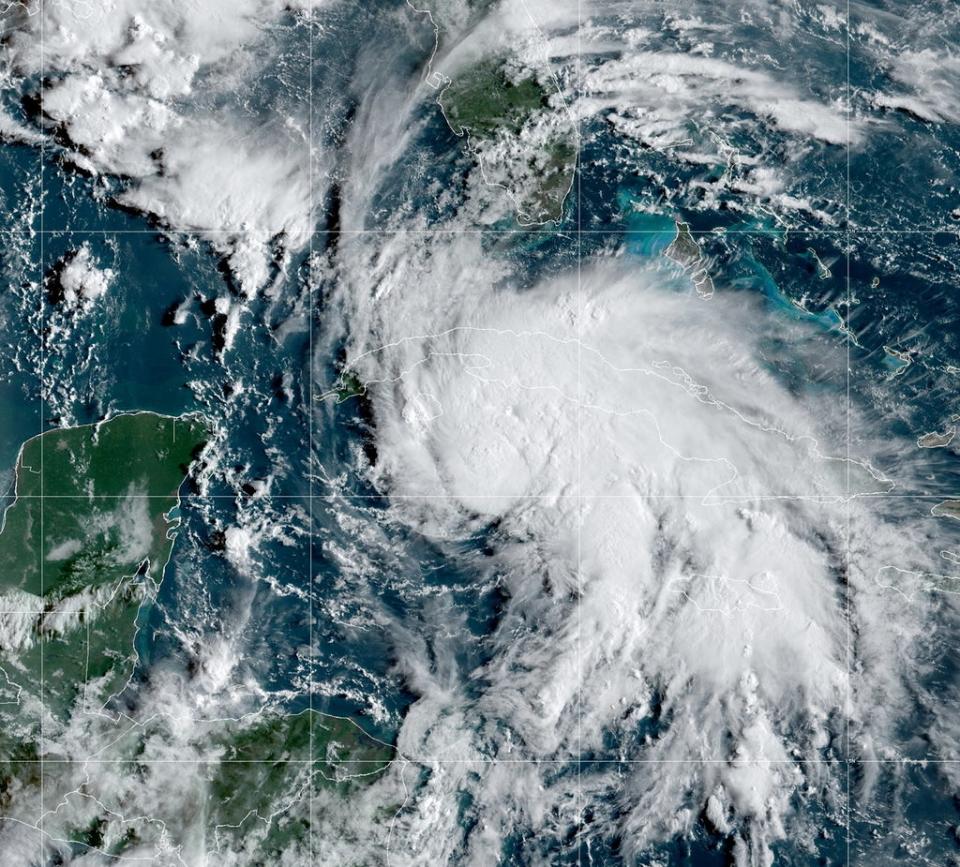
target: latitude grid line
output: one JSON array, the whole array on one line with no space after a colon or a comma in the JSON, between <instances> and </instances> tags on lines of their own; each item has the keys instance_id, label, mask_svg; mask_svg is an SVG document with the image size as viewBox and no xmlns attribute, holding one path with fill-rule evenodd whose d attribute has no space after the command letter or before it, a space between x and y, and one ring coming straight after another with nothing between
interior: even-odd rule
<instances>
[{"instance_id":1,"label":"latitude grid line","mask_svg":"<svg viewBox=\"0 0 960 867\"><path fill-rule=\"evenodd\" d=\"M24 765L103 765L122 764L152 766L172 765L205 767L222 764L251 765L265 764L274 765L314 765L317 761L308 759L154 759L84 759L80 760L48 758L44 759L17 759ZM496 758L445 759L430 757L417 757L401 756L390 761L399 761L409 765L452 765L475 764L489 765L502 764L529 765L566 768L578 761L573 757L567 760L555 759L522 759ZM613 759L592 758L582 763L590 765L693 765L698 766L706 764L729 765L729 759ZM926 757L896 759L853 759L848 764L923 768L928 766L960 764L960 759L927 758ZM822 768L827 764L814 759L789 759L764 759L768 765L790 767L809 764ZM383 760L351 759L351 764L368 764L375 767L386 768ZM0 823L11 818L0 815ZM846 760L841 760L837 763L847 764Z\"/></svg>"},{"instance_id":2,"label":"latitude grid line","mask_svg":"<svg viewBox=\"0 0 960 867\"><path fill-rule=\"evenodd\" d=\"M354 501L398 499L409 500L462 500L462 494L347 494L336 492L329 494L287 494L263 495L249 499L276 501L291 500L302 502L306 500L328 501L338 499ZM717 502L704 504L713 507L738 502L763 501L796 501L800 502L821 501L835 502L849 498L843 493L830 494L826 493L814 494L786 493L762 495L744 494L718 497ZM479 500L563 500L572 499L595 500L632 500L640 498L641 494L523 494L481 494L474 497ZM933 494L875 492L848 496L851 501L896 499L917 500L942 500L960 497L960 492ZM242 499L247 495L237 494L187 494L180 497L181 503L192 501L199 502ZM713 496L709 494L642 494L646 500L689 500L701 502ZM87 502L93 499L114 499L112 494L84 495L51 494L42 496L42 500L79 499ZM170 495L128 494L125 499L170 499ZM41 499L41 494L17 495L16 500Z\"/></svg>"},{"instance_id":3,"label":"latitude grid line","mask_svg":"<svg viewBox=\"0 0 960 867\"><path fill-rule=\"evenodd\" d=\"M850 103L850 4L847 0L847 146L847 170L846 193L847 227L841 230L822 230L786 229L781 231L803 236L814 235L838 235L847 239L846 262L846 288L848 311L851 297L850 258L849 242L851 234L906 235L952 234L949 228L924 230L888 230L850 229L849 218L851 205L850 196L850 127L852 107ZM42 294L44 257L44 235L73 234L135 234L164 235L164 230L134 230L122 231L100 230L44 230L44 204L45 200L44 177L45 144L41 140L39 167L40 197L40 222L39 239L40 249L39 288ZM921 761L931 764L952 764L960 760L940 759L878 759L874 760L854 759L849 755L850 737L850 719L846 723L846 743L844 760L847 770L847 862L850 863L850 825L851 809L850 770L851 764L913 764ZM580 194L580 170L577 166L577 256L578 278L582 262L582 235L620 235L624 236L653 233L652 230L623 231L614 229L601 231L584 229L580 226L582 202ZM462 234L532 234L530 229L511 230L475 230L452 232L440 230L428 230L409 232L386 230L343 230L337 234L355 234L359 235L378 234L439 234L443 235ZM700 764L708 762L726 763L727 760L686 759L682 760L632 760L597 759L590 760L590 764L615 764L619 765L642 764ZM561 761L509 759L470 759L462 760L440 759L422 760L439 763L488 762L492 763L553 765L567 764ZM846 380L847 440L847 460L850 456L850 413L851 409L850 376L850 347L848 339L846 348L847 360ZM313 112L312 100L313 90L313 18L308 18L310 54L309 122L312 126ZM850 547L850 496L849 491L850 473L849 462L846 469L847 512L846 566L849 570L851 556ZM876 495L866 495L861 499L874 498L943 499L951 495L930 495L881 493ZM41 338L40 355L40 401L41 416L39 421L40 431L44 432L43 412L44 404L43 372L45 368L45 349ZM314 377L313 372L313 311L311 306L310 332L309 391L311 397L310 406L313 406ZM41 769L41 806L40 829L43 838L44 789L43 784L43 767L45 763L56 764L64 760L45 759L41 751L39 762ZM310 191L311 213L313 202L313 139L311 130L307 151ZM847 593L848 614L847 637L848 691L852 691L851 674L849 604L849 587ZM726 230L724 234L739 234L763 237L779 235L781 230L772 230L768 232ZM210 762L199 761L156 760L142 762L142 764L165 763L206 765ZM41 493L38 497L41 501L41 545L43 532L43 446L41 437ZM41 13L40 36L41 78L44 64L44 36L43 17ZM580 536L582 528L578 523L578 584L582 593ZM203 497L186 495L181 499L236 499L235 495L211 495ZM326 499L332 495L317 495L313 493L313 474L309 473L309 500ZM313 454L313 432L312 413L308 413L309 437L309 459ZM313 659L311 654L309 674L310 706L313 710ZM336 494L346 499L383 499L381 495L348 495ZM43 649L41 644L41 708L45 689ZM313 592L310 596L310 613L311 652L313 649ZM582 720L581 696L578 695L578 745L581 737L580 727ZM582 474L582 441L578 441L578 474ZM719 233L710 230L691 230L691 234L712 236ZM578 658L582 648L582 634L578 611ZM313 238L318 235L328 235L332 233L316 231L310 235L310 252L313 253ZM304 499L293 495L276 495L270 499ZM577 500L581 502L591 498L583 494L582 488L578 488ZM803 500L812 498L799 495L774 498ZM41 592L43 588L43 560L41 551L40 561ZM310 583L313 579L312 545L310 551ZM582 761L582 749L578 749L577 763L579 780L579 767ZM313 538L313 515L311 509L310 520L310 538ZM313 736L311 726L311 759L302 762L312 764ZM313 852L313 830L311 821L310 836L311 855ZM804 760L785 760L783 764L804 763ZM582 313L582 289L578 280L578 290ZM578 389L582 386L578 358ZM580 435L580 417L582 406L578 411L578 438ZM814 495L818 498L837 499L828 495ZM595 499L621 499L620 497L595 497ZM42 323L45 313L42 303L40 313ZM703 499L693 495L681 499ZM580 137L580 119L578 118L577 132ZM97 760L90 763L106 763L108 760ZM223 230L232 234L244 234L231 230ZM559 232L544 232L540 234L564 234ZM412 499L430 498L411 495ZM580 800L584 796L580 782ZM289 760L289 764L296 764L298 760ZM311 819L313 795L311 787ZM578 317L578 329L583 327ZM41 734L43 731L43 718L41 718ZM583 57L578 56L578 67ZM43 852L43 843L41 838L41 856ZM267 760L251 760L249 763ZM753 499L747 495L743 499ZM3 230L0 235L9 233ZM580 36L578 23L578 42ZM42 108L42 89L40 96ZM578 863L580 858L578 845ZM681 497L670 497L677 500ZM770 762L777 765L781 762ZM632 499L628 496L622 499ZM57 494L50 497L57 498Z\"/></svg>"},{"instance_id":4,"label":"latitude grid line","mask_svg":"<svg viewBox=\"0 0 960 867\"><path fill-rule=\"evenodd\" d=\"M650 229L633 229L614 227L602 229L578 229L575 225L564 228L562 222L553 229L538 228L533 226L510 229L482 228L445 229L435 227L419 229L399 228L332 229L314 229L309 233L314 236L412 235L419 236L439 235L444 236L467 235L534 235L609 236L660 235L662 231ZM691 235L715 236L736 235L763 237L777 237L783 234L801 236L820 236L846 238L852 235L900 236L923 235L945 235L960 237L960 225L946 225L918 229L845 226L836 228L820 227L784 226L775 229L718 227L711 229L687 229ZM188 236L204 240L204 236L216 235L272 237L256 230L208 228L177 229L170 227L159 227L152 229L92 228L65 227L56 229L8 227L0 227L0 237L7 236L124 235L147 235L173 238Z\"/></svg>"}]
</instances>

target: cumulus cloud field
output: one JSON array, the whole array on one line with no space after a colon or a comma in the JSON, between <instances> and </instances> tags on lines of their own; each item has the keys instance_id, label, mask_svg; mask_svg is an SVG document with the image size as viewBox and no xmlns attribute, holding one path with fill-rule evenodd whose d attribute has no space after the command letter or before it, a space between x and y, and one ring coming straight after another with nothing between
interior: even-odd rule
<instances>
[{"instance_id":1,"label":"cumulus cloud field","mask_svg":"<svg viewBox=\"0 0 960 867\"><path fill-rule=\"evenodd\" d=\"M293 798L251 824L306 820L311 843L293 842L277 863L463 864L558 863L615 837L625 863L654 863L670 840L710 834L737 865L774 865L785 842L813 858L826 828L849 829L851 794L869 808L878 799L880 765L957 759L954 680L929 685L956 630L960 551L955 521L896 494L923 481L915 437L877 432L877 409L849 389L855 334L781 309L757 292L718 273L708 298L673 258L634 250L620 229L584 221L576 180L557 220L518 220L518 189L529 182L532 152L560 127L573 137L580 180L590 145L606 134L667 170L704 171L690 187L700 211L760 215L779 231L844 229L849 215L840 175L809 184L795 168L812 155L835 167L892 129L894 111L933 125L958 122L958 54L894 6L848 23L846 7L749 1L732 12L704 2L650 24L636 3L396 3L376 11L344 0L60 1L4 9L3 83L36 97L0 115L0 137L13 146L42 148L117 206L174 237L206 243L224 273L224 291L210 303L226 324L215 363L226 366L243 328L269 330L269 341L310 330L304 429L328 433L352 412L363 413L362 435L339 464L311 453L310 481L339 511L318 549L336 572L330 586L286 582L271 569L266 550L302 546L314 503L276 518L270 474L236 495L249 511L216 533L220 566L232 576L231 627L212 635L213 603L199 580L189 589L203 624L164 624L168 636L194 652L189 666L152 669L119 714L92 706L54 732L65 799L43 811L45 863L110 864L118 859L94 847L71 848L67 829L102 818L136 825L142 838L123 857L154 864L258 864L256 851L210 841L203 805L218 754L205 729L299 701L314 683L269 687L257 680L257 592L316 605L349 636L375 637L383 686L404 695L404 710L350 683L318 685L318 694L354 700L365 716L395 731L390 767L347 802L330 791ZM484 151L446 127L438 101L446 85L491 55L552 83L540 125ZM123 294L125 274L81 240L54 264L56 297L44 340L54 349ZM820 87L767 53L739 51L734 24L757 29L767 44L810 38L834 48L848 39L887 72L886 88ZM0 841L12 864L39 864L35 802L6 806ZM0 618L0 649L24 648L33 611ZM278 327L262 309L302 290L305 301ZM135 780L118 760L136 739L147 757ZM149 529L131 508L125 533L134 548L149 543ZM182 328L207 299L184 299L170 325ZM678 216L668 182L659 175L664 212ZM196 579L201 545L188 536L190 568ZM283 650L315 661L325 648ZM337 52L349 37L357 46L348 63ZM314 96L338 94L328 116ZM277 85L266 97L257 84L272 75ZM74 625L83 611L54 612ZM583 231L610 236L585 245Z\"/></svg>"}]
</instances>

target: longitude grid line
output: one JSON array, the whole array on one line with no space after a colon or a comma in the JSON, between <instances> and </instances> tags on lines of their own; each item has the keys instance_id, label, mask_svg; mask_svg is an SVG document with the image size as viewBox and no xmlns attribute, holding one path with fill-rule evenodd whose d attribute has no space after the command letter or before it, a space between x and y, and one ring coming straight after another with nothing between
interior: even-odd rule
<instances>
[{"instance_id":1,"label":"longitude grid line","mask_svg":"<svg viewBox=\"0 0 960 867\"><path fill-rule=\"evenodd\" d=\"M850 544L851 516L850 481L851 427L850 421L851 407L851 340L846 334L846 402L845 521L845 559L844 568L846 587L846 651L847 675L847 707L844 748L846 775L846 814L845 865L850 867L851 829L851 786L850 723L852 692L852 633L851 554ZM851 219L850 181L851 151L851 81L850 0L846 0L846 119L845 236L845 251L846 315L848 322L851 315L850 227Z\"/></svg>"},{"instance_id":2,"label":"longitude grid line","mask_svg":"<svg viewBox=\"0 0 960 867\"><path fill-rule=\"evenodd\" d=\"M307 474L309 499L308 548L308 632L309 638L308 661L309 753L311 764L308 773L308 850L311 861L315 861L313 816L314 812L314 791L312 767L314 756L314 708L313 704L314 688L314 579L313 556L314 517L313 478L312 466L314 450L313 412L314 408L314 302L312 292L312 272L315 234L312 230L309 241L309 253L306 271L309 332L308 337L308 433ZM307 142L309 219L313 220L314 211L313 138L313 70L314 66L313 25L313 7L308 5L305 14L308 31L308 138Z\"/></svg>"},{"instance_id":3,"label":"longitude grid line","mask_svg":"<svg viewBox=\"0 0 960 867\"><path fill-rule=\"evenodd\" d=\"M851 238L850 215L850 115L852 108L850 101L851 90L850 71L850 2L847 0L846 67L847 132L846 143L846 224L842 230L816 229L790 229L784 230L799 235L841 235L846 243L846 290L847 312L849 317L851 295L850 288L850 244ZM144 234L161 235L169 233L161 228L154 230L47 230L44 226L44 176L45 144L42 139L39 146L40 228L37 233L39 237L39 260L38 264L39 286L42 290L44 250L44 236L50 234L72 233L79 234ZM583 303L582 288L582 234L617 235L644 234L645 230L620 231L616 230L583 230L582 225L582 212L580 151L578 146L577 175L577 227L576 231L579 311L578 320L578 343L581 339ZM307 12L309 53L308 86L308 141L307 145L309 202L312 215L314 188L312 151L313 149L313 21ZM851 407L850 359L851 351L848 339L846 347L847 362L846 379L846 426L847 430L846 445L847 454L845 487L846 493L846 569L849 573L851 555L850 544L850 473L849 460L851 449L850 411ZM577 428L578 432L578 534L577 544L578 554L577 578L578 590L582 595L582 502L584 498L582 488L582 438L581 433L582 417L582 407L578 406ZM314 387L313 364L313 317L311 312L308 346L308 407L308 459L312 461L313 449L313 421L312 412ZM847 862L849 866L850 848L850 833L851 783L849 750L850 740L850 721L848 716L846 724L846 785L847 791L846 838ZM582 806L583 793L582 786L582 678L578 686L578 811ZM41 465L40 494L37 498L41 500L39 552L41 596L44 582L42 550L44 510L43 437L40 442L40 461ZM44 315L44 309L41 303L40 308L41 325L39 390L39 405L40 409L39 428L43 433L43 372L45 365L45 347L42 339ZM529 230L481 230L464 231L416 230L415 234L529 234ZM847 636L848 700L852 693L851 670L851 626L849 618L850 591L848 582L847 597ZM311 588L309 600L309 631L311 653L313 649L313 552L310 544L308 552ZM39 821L40 831L40 852L42 861L43 852L44 774L43 769L46 761L41 750L39 760L41 772L40 798L41 812ZM889 235L932 234L946 229L931 228L926 230L885 230L865 229L863 233ZM614 764L685 764L711 760L610 760ZM44 729L43 702L45 687L44 654L41 642L40 655L40 694L41 716L40 725L42 742ZM577 58L578 92L582 63L582 35L581 4L578 0L578 32L577 36L578 50ZM42 83L45 56L44 45L44 27L43 0L40 2L40 79ZM309 706L312 716L313 708L313 660L311 654L308 671ZM742 231L727 229L724 234L746 234L760 237L775 236L779 232ZM581 664L582 644L582 614L578 606L578 670ZM309 833L311 858L314 850L313 843L314 838L312 825L313 803L313 790L311 785L309 800L311 821ZM308 494L310 501L326 496L313 494L313 475L308 461ZM941 495L887 494L877 494L882 497L896 496L921 499L930 498L942 499ZM582 135L579 100L576 106L576 130L578 145L582 145ZM400 234L398 230L366 230L348 231L349 234ZM578 392L582 391L581 351L578 346ZM313 764L313 729L312 724L309 736L310 746L310 758L304 763ZM498 762L544 764L536 760L511 760L497 759ZM310 233L309 250L311 260L313 253L313 240L316 235L325 233L315 230ZM311 507L309 521L309 539L313 538L313 512ZM713 230L691 230L691 234L714 235ZM865 760L866 763L886 764L887 760ZM42 112L43 93L42 84L39 97ZM951 763L959 760L939 760L944 763ZM459 760L439 760L443 762L455 762ZM578 843L578 863L580 863L580 851ZM184 763L174 760L169 760L170 763ZM224 232L237 233L225 228ZM169 230L170 233L177 234L176 230ZM232 499L235 495L223 495ZM213 233L219 230L206 230ZM60 760L50 760L55 763Z\"/></svg>"},{"instance_id":4,"label":"longitude grid line","mask_svg":"<svg viewBox=\"0 0 960 867\"><path fill-rule=\"evenodd\" d=\"M582 373L583 325L584 310L582 280L582 159L583 137L580 95L582 76L582 0L577 0L577 57L574 89L577 155L575 164L577 241L577 295L578 301L577 324L577 483L577 584L578 594L577 617L577 676L578 680L577 707L577 798L575 813L578 828L577 839L577 862L579 867L584 840L582 818L584 814L584 803L582 773L582 717L583 713L582 626L583 590L582 563L583 491L582 456L583 438L582 434L583 398Z\"/></svg>"},{"instance_id":5,"label":"longitude grid line","mask_svg":"<svg viewBox=\"0 0 960 867\"><path fill-rule=\"evenodd\" d=\"M40 530L36 555L39 561L40 597L45 596L43 544L45 534L44 525L44 439L43 435L44 421L45 328L45 311L43 293L44 255L44 234L45 178L44 173L45 151L44 138L41 134L39 153L39 175L40 221L37 299L40 311L38 401L39 413L38 424L40 439ZM38 827L39 865L44 863L45 767L44 763L45 719L44 699L45 695L45 664L44 641L41 633L40 640L40 747L39 752L40 766L40 812ZM40 43L39 112L43 118L45 51L44 40L45 0L40 0L39 9Z\"/></svg>"}]
</instances>

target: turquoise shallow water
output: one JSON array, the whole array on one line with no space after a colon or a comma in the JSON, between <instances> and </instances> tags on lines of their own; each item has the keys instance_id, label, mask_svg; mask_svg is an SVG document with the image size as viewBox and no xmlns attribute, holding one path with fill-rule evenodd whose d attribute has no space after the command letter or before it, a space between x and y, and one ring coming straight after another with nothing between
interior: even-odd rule
<instances>
[{"instance_id":1,"label":"turquoise shallow water","mask_svg":"<svg viewBox=\"0 0 960 867\"><path fill-rule=\"evenodd\" d=\"M452 659L465 702L481 697L488 684L476 676L496 653L490 638L511 602L496 577L497 526L480 524L470 537L444 545L391 518L385 493L356 469L358 453L376 453L372 407L362 399L311 406L310 395L334 383L347 348L325 305L339 277L333 268L311 282L306 250L293 255L278 296L246 302L235 342L227 351L216 299L237 297L221 258L209 243L168 236L143 216L93 202L94 182L51 159L44 169L49 220L72 231L32 236L23 247L9 246L4 267L9 290L0 299L0 444L0 478L6 485L21 441L56 424L93 421L121 410L203 411L219 431L206 487L184 485L181 532L157 600L140 615L138 684L172 670L189 682L198 665L183 632L198 646L236 630L243 635L245 673L280 706L293 712L308 706L353 719L367 732L393 744L418 695L399 667L408 629L437 667ZM910 117L898 119L902 135L926 142L904 165L902 139L884 131L852 155L853 214L834 209L829 227L803 212L788 229L763 210L747 211L730 190L705 205L689 181L719 178L722 166L676 166L653 149L627 153L608 127L587 124L579 178L561 225L529 233L483 239L490 256L511 265L503 291L524 291L545 274L572 274L578 263L616 254L639 270L653 266L672 290L696 297L682 269L662 257L682 220L696 233L717 290L761 301L761 311L805 330L811 344L850 350L850 370L826 373L805 368L788 346L766 344L762 364L789 387L856 402L889 451L882 455L891 471L908 467L906 493L946 497L960 486L955 456L949 449L903 458L903 443L952 423L960 358L957 233L946 229L894 236L885 230L932 220L930 200L908 195L893 209L884 166L897 160L903 188L920 189L935 174L949 189L952 163L933 171L932 162L960 146L956 129L945 123L932 131ZM898 728L896 748L913 761L884 764L879 770L846 753L838 722L826 779L838 781L832 801L822 791L797 793L794 805L823 830L816 839L774 843L778 864L913 863L921 841L926 863L945 863L956 854L956 793L943 767L921 762L941 721L921 693L951 695L958 682L949 610L936 610L943 644L932 648L911 709ZM621 828L638 794L627 790L630 765L623 763L623 788L611 783L583 812L575 834L563 816L552 818L551 832L519 815L497 854L504 864L670 864L710 867L731 863L731 844L698 823L696 832L631 861ZM435 110L425 105L409 147L373 193L364 226L442 225L457 214L472 162ZM398 67L414 72L431 46L359 6L322 36L324 63L316 68L318 128L334 148L363 101L342 84L363 69L355 44L382 45ZM54 340L57 309L42 285L63 255L85 244L116 276L105 303ZM15 229L36 228L38 214L17 204L36 195L37 152L25 146L0 150L0 199ZM846 164L842 148L801 151L795 172L808 178L814 203L843 200ZM580 777L599 778L618 762L625 744L609 734L602 749L559 764L552 777L575 791ZM249 575L228 560L224 531L242 524L264 532ZM318 250L336 260L338 201L333 193L318 215ZM656 713L641 720L626 747L638 753L669 726ZM455 807L466 837L483 826L471 794L463 791ZM269 79L248 102L252 114L269 114L279 81ZM811 76L842 73L826 53L803 66ZM853 60L852 78L864 87L878 74ZM745 121L736 128L744 146L757 134ZM843 760L851 761L849 817L847 809ZM783 136L762 153L778 160ZM742 37L763 40L763 31L750 24ZM950 534L931 532L930 544L946 545ZM371 617L370 596L389 617ZM361 557L369 585L357 587ZM423 194L437 188L455 192L446 198ZM291 73L302 93L304 67ZM495 228L517 229L506 217Z\"/></svg>"},{"instance_id":2,"label":"turquoise shallow water","mask_svg":"<svg viewBox=\"0 0 960 867\"><path fill-rule=\"evenodd\" d=\"M216 320L204 311L204 301L226 292L215 253L203 245L189 250L161 237L135 215L122 216L133 232L93 237L52 235L44 245L48 263L83 241L118 274L108 314L87 324L89 342L68 340L63 352L42 358L47 376L71 383L76 397L65 404L77 421L94 421L106 412L142 408L171 413L202 410L213 418L223 432L220 471L241 466L240 474L216 473L210 499L187 489L182 511L184 526L156 606L144 610L137 640L145 678L152 667L187 667L179 642L171 641L167 623L181 620L215 632L236 604L237 576L220 559L216 527L232 522L244 500L244 483L278 470L267 448L282 450L289 474L274 481L283 498L269 505L273 520L290 520L292 510L312 508L305 476L310 432L302 401L309 385L306 362L308 335L302 328L278 344L256 303L233 349L223 357L216 355ZM370 733L391 742L413 696L393 679L394 651L386 636L344 630L338 620L320 613L311 626L304 601L260 595L254 621L265 642L250 647L261 686L270 690L299 692L307 680L348 683L357 695L376 690L392 722L371 720L348 690L316 699L313 706L353 718ZM778 314L839 338L837 306L845 277L837 266L826 280L816 275L807 240L767 232L753 237L732 233L710 238L713 280L727 289L760 295ZM418 619L422 603L388 580L399 569L445 591L469 624L456 649L462 670L469 671L487 661L484 638L496 624L504 601L493 588L477 595L477 583L486 581L480 554L488 543L481 533L451 561L450 554L396 526L379 555L385 581L377 592L399 622ZM338 565L325 554L325 542L343 537L339 516L347 508L359 521L382 521L374 489L357 481L352 491L372 497L359 503L313 501L313 553L306 537L294 545L265 545L261 566L295 586L312 573L320 604L326 593L337 594ZM579 842L541 840L535 844L520 831L505 840L501 857L519 865L553 851L562 863L623 864L622 843L605 832L628 805L614 790L593 806ZM333 406L316 417L314 458L327 472L349 463L351 449L369 444L361 400ZM941 778L920 772L881 780L880 785L912 787L913 821L941 830L944 840L955 812ZM33 370L10 373L0 392L8 408L3 433L11 456L19 442L34 431L39 417L24 396L40 396ZM634 214L623 242L626 254L642 265L658 259L674 237L676 214ZM728 863L729 851L707 834L665 846L658 853L670 863L703 866ZM538 252L527 278L534 282L539 269L563 268L570 241L540 233L516 240L517 256ZM824 813L828 835L816 845L819 858L842 864L846 849L845 829ZM864 346L857 350L871 382L886 383L884 354L868 349L869 330L859 335ZM308 670L296 651L312 634L320 650ZM787 842L778 846L784 863L809 863L802 850ZM664 278L676 281L677 291L690 291L677 269L667 263ZM186 300L190 311L185 324L172 326L172 314ZM583 249L588 256L592 245L617 243L615 231L608 237L587 239ZM291 711L300 710L309 700L304 692L286 702ZM335 380L334 358L313 375ZM872 833L872 823L852 825L855 849L858 835ZM593 757L566 772L590 774ZM625 211L635 191L625 187L618 196ZM95 348L93 364L81 366L89 344ZM892 315L910 316L908 299ZM195 606L200 588L207 601L201 610ZM837 250L828 245L818 251L824 259ZM883 295L888 306L895 277ZM295 267L290 286L301 278ZM937 407L927 417L935 425Z\"/></svg>"}]
</instances>

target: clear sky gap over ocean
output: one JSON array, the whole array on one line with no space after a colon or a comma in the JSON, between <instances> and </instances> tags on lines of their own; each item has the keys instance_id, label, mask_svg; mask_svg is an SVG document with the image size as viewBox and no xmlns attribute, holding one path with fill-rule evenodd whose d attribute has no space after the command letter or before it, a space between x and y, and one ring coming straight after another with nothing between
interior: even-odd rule
<instances>
[{"instance_id":1,"label":"clear sky gap over ocean","mask_svg":"<svg viewBox=\"0 0 960 867\"><path fill-rule=\"evenodd\" d=\"M641 867L960 865L960 621L960 6L946 0L687 0L15 0L0 7L0 489L0 861L4 867L412 866Z\"/></svg>"}]
</instances>

